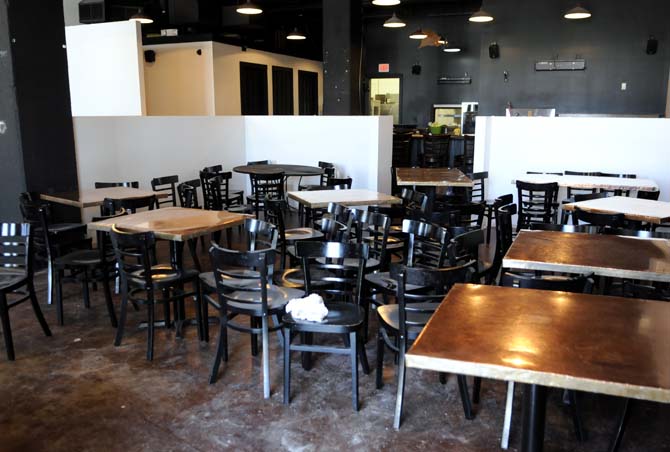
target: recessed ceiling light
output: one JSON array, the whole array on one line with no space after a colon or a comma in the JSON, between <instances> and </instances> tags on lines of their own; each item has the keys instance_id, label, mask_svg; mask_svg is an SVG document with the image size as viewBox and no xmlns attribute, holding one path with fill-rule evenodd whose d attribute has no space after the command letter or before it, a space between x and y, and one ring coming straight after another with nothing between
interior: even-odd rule
<instances>
[{"instance_id":1,"label":"recessed ceiling light","mask_svg":"<svg viewBox=\"0 0 670 452\"><path fill-rule=\"evenodd\" d=\"M564 14L564 18L573 20L590 18L593 15L588 10L578 5L571 9Z\"/></svg>"},{"instance_id":2,"label":"recessed ceiling light","mask_svg":"<svg viewBox=\"0 0 670 452\"><path fill-rule=\"evenodd\" d=\"M408 36L411 39L421 40L427 38L427 34L424 32L420 28Z\"/></svg>"},{"instance_id":3,"label":"recessed ceiling light","mask_svg":"<svg viewBox=\"0 0 670 452\"><path fill-rule=\"evenodd\" d=\"M401 19L397 17L395 13L393 13L392 17L388 19L384 22L383 26L389 28L401 28L406 26L406 23Z\"/></svg>"},{"instance_id":4,"label":"recessed ceiling light","mask_svg":"<svg viewBox=\"0 0 670 452\"><path fill-rule=\"evenodd\" d=\"M144 13L143 9L141 8L140 8L137 13L130 17L129 21L135 21L140 23L141 24L150 24L154 22L152 18Z\"/></svg>"},{"instance_id":5,"label":"recessed ceiling light","mask_svg":"<svg viewBox=\"0 0 670 452\"><path fill-rule=\"evenodd\" d=\"M399 4L402 2L399 0L373 0L371 4L378 6L394 6Z\"/></svg>"},{"instance_id":6,"label":"recessed ceiling light","mask_svg":"<svg viewBox=\"0 0 670 452\"><path fill-rule=\"evenodd\" d=\"M472 15L467 19L471 22L482 23L490 22L494 20L493 16L487 12L482 9L480 9Z\"/></svg>"},{"instance_id":7,"label":"recessed ceiling light","mask_svg":"<svg viewBox=\"0 0 670 452\"><path fill-rule=\"evenodd\" d=\"M248 15L257 15L262 13L263 11L259 6L251 2L251 0L246 0L246 2L238 7L236 10L238 13Z\"/></svg>"},{"instance_id":8,"label":"recessed ceiling light","mask_svg":"<svg viewBox=\"0 0 670 452\"><path fill-rule=\"evenodd\" d=\"M287 35L286 39L291 40L305 40L306 38L305 34L302 33L298 31L297 27Z\"/></svg>"}]
</instances>

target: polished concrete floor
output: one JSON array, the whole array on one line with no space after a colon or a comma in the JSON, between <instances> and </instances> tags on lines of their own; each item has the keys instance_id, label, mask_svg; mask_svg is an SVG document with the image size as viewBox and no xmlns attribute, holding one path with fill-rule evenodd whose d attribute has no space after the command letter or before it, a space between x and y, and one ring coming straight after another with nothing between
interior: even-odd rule
<instances>
[{"instance_id":1,"label":"polished concrete floor","mask_svg":"<svg viewBox=\"0 0 670 452\"><path fill-rule=\"evenodd\" d=\"M282 405L282 363L276 335L272 337L271 364L272 397L265 401L262 396L260 357L251 356L248 336L230 331L230 361L222 366L218 383L209 386L208 376L215 349L218 328L213 325L211 343L199 343L194 326L186 330L184 339L176 339L173 330L159 330L156 337L154 362L145 361L145 331L136 328L147 314L130 310L126 335L120 348L112 345L115 330L110 326L101 292L93 293L91 309L83 308L80 286L65 285L65 327L56 326L55 308L46 304L45 273L37 275L40 301L54 336L44 337L27 303L11 311L17 360L8 363L0 353L0 451L138 451L287 450L293 451L354 450L452 450L465 451L498 450L503 418L506 383L485 379L475 420L465 420L454 375L443 386L436 373L408 370L403 426L396 432L392 427L396 385L393 360L388 353L384 370L385 388L376 390L373 374L360 376L361 411L353 412L350 401L350 368L347 356L317 355L312 371L303 371L296 353L292 369L292 405ZM575 440L568 408L561 403L561 391L552 390L548 401L545 451L605 451L612 436L622 401L616 398L589 394L579 395L589 440L581 444ZM670 451L670 406L638 402L620 451ZM510 450L517 450L520 442L521 393L517 391ZM371 340L366 348L370 364L375 362L375 344Z\"/></svg>"}]
</instances>

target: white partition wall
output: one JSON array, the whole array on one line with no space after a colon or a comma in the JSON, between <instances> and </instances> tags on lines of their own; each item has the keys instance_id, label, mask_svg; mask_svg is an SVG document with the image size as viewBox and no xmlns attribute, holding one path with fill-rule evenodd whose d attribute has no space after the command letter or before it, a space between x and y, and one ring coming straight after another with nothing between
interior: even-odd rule
<instances>
[{"instance_id":1,"label":"white partition wall","mask_svg":"<svg viewBox=\"0 0 670 452\"><path fill-rule=\"evenodd\" d=\"M478 117L476 129L475 171L489 171L489 185L487 189L489 198L516 191L512 181L527 171L560 172L567 170L633 174L656 181L661 191L660 200L670 200L670 174L668 160L670 152L670 119L626 118L582 118L560 117L553 118L533 117Z\"/></svg>"}]
</instances>

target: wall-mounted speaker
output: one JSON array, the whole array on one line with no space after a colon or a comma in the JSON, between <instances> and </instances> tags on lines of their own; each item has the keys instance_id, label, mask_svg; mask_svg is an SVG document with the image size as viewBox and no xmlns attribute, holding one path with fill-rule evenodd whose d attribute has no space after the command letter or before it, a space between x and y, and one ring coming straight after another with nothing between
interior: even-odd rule
<instances>
[{"instance_id":1,"label":"wall-mounted speaker","mask_svg":"<svg viewBox=\"0 0 670 452\"><path fill-rule=\"evenodd\" d=\"M155 51L151 50L147 50L145 51L144 52L144 56L145 62L150 63L151 63L155 62L156 58L156 54Z\"/></svg>"},{"instance_id":2,"label":"wall-mounted speaker","mask_svg":"<svg viewBox=\"0 0 670 452\"><path fill-rule=\"evenodd\" d=\"M653 55L657 53L658 49L658 41L655 37L651 36L650 36L647 42L646 51L647 55Z\"/></svg>"},{"instance_id":3,"label":"wall-mounted speaker","mask_svg":"<svg viewBox=\"0 0 670 452\"><path fill-rule=\"evenodd\" d=\"M415 65L413 65L411 70L413 75L420 75L421 73L421 65L417 64Z\"/></svg>"},{"instance_id":4,"label":"wall-mounted speaker","mask_svg":"<svg viewBox=\"0 0 670 452\"><path fill-rule=\"evenodd\" d=\"M498 43L494 42L490 44L489 49L489 56L491 59L495 59L499 58L500 54Z\"/></svg>"}]
</instances>

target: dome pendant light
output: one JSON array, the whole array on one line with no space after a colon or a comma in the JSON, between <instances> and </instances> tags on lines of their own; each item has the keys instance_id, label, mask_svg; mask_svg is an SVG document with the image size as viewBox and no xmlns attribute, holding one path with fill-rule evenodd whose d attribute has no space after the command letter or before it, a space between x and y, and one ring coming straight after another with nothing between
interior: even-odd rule
<instances>
[{"instance_id":1,"label":"dome pendant light","mask_svg":"<svg viewBox=\"0 0 670 452\"><path fill-rule=\"evenodd\" d=\"M421 28L420 28L411 34L409 36L410 39L421 40L425 39L428 35L424 32L423 32Z\"/></svg>"},{"instance_id":2,"label":"dome pendant light","mask_svg":"<svg viewBox=\"0 0 670 452\"><path fill-rule=\"evenodd\" d=\"M471 22L480 23L485 23L490 22L494 20L493 16L489 13L483 10L484 9L479 9L479 10L470 16L468 20Z\"/></svg>"},{"instance_id":3,"label":"dome pendant light","mask_svg":"<svg viewBox=\"0 0 670 452\"><path fill-rule=\"evenodd\" d=\"M307 38L306 37L303 33L299 32L297 27L296 27L287 35L286 39L291 40L304 40Z\"/></svg>"},{"instance_id":4,"label":"dome pendant light","mask_svg":"<svg viewBox=\"0 0 670 452\"><path fill-rule=\"evenodd\" d=\"M391 18L387 19L384 23L383 26L387 28L401 28L406 26L406 23L401 19L396 16L395 12L394 12Z\"/></svg>"},{"instance_id":5,"label":"dome pendant light","mask_svg":"<svg viewBox=\"0 0 670 452\"><path fill-rule=\"evenodd\" d=\"M251 2L251 0L246 0L246 2L238 7L236 10L238 13L248 15L257 15L262 13L263 11L259 6Z\"/></svg>"},{"instance_id":6,"label":"dome pendant light","mask_svg":"<svg viewBox=\"0 0 670 452\"><path fill-rule=\"evenodd\" d=\"M141 24L150 24L154 22L152 18L144 13L143 8L140 8L136 14L132 15L129 19L131 21L135 21L140 23Z\"/></svg>"},{"instance_id":7,"label":"dome pendant light","mask_svg":"<svg viewBox=\"0 0 670 452\"><path fill-rule=\"evenodd\" d=\"M443 45L447 45L448 43L447 39L443 36L441 34L438 38L437 43Z\"/></svg>"},{"instance_id":8,"label":"dome pendant light","mask_svg":"<svg viewBox=\"0 0 670 452\"><path fill-rule=\"evenodd\" d=\"M589 18L592 16L591 12L586 9L582 7L579 4L573 8L569 10L564 14L564 18L572 20L576 20Z\"/></svg>"},{"instance_id":9,"label":"dome pendant light","mask_svg":"<svg viewBox=\"0 0 670 452\"><path fill-rule=\"evenodd\" d=\"M399 0L373 0L371 4L378 6L394 6L399 4L402 2Z\"/></svg>"}]
</instances>

